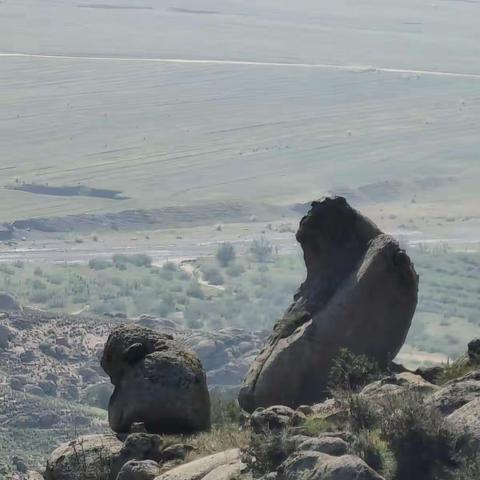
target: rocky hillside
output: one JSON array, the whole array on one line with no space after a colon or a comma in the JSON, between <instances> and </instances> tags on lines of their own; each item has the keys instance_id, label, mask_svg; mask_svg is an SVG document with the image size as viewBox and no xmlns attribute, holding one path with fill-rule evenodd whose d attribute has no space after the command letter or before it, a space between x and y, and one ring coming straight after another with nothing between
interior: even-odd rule
<instances>
[{"instance_id":1,"label":"rocky hillside","mask_svg":"<svg viewBox=\"0 0 480 480\"><path fill-rule=\"evenodd\" d=\"M29 471L34 456L20 457L9 446L10 465L2 467L8 478L58 480L478 480L480 476L480 339L470 342L467 353L456 362L413 372L392 362L405 341L417 304L418 276L410 259L396 241L338 197L312 203L312 208L301 222L296 236L304 252L307 275L282 319L278 321L270 335L227 329L212 333L177 330L171 321L148 316L131 319L52 316L22 308L9 298L2 299L9 311L3 314L0 340L4 370L4 408L1 416L4 433L14 430L14 439L29 431L31 438L46 440L39 432L59 430L44 468ZM68 441L54 449L62 434Z\"/></svg>"},{"instance_id":2,"label":"rocky hillside","mask_svg":"<svg viewBox=\"0 0 480 480\"><path fill-rule=\"evenodd\" d=\"M54 315L31 309L18 310L0 313L0 385L2 400L0 407L0 463L5 471L10 468L15 454L31 467L42 464L46 455L56 445L71 438L77 433L105 432L107 428L106 410L113 388L99 361L108 334L116 325L127 320L107 317L97 317ZM130 320L134 324L147 326L156 330L170 333L187 347L192 347L198 354L205 368L210 390L234 397L250 364L266 338L266 333L227 329L214 333L184 330L176 330L173 322L148 315Z\"/></svg>"}]
</instances>

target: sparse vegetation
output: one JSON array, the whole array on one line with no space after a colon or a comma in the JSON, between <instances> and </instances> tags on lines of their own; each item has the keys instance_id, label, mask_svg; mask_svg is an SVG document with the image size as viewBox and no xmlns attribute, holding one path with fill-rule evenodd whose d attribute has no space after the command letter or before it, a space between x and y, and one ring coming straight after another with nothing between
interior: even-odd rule
<instances>
[{"instance_id":1,"label":"sparse vegetation","mask_svg":"<svg viewBox=\"0 0 480 480\"><path fill-rule=\"evenodd\" d=\"M152 266L149 256L116 255L111 259L92 259L88 265L37 265L26 262L21 269L9 264L0 264L0 289L18 298L21 303L57 310L76 311L86 307L95 313L115 312L133 316L145 313L169 317L180 323L182 317L197 328L220 328L224 325L268 330L283 313L304 276L303 261L297 256L272 256L268 263L260 262L250 253L249 258L237 257L225 269L219 269L217 258L202 259L192 273L172 262L167 262L161 267ZM453 357L463 353L464 345L477 334L480 318L475 312L480 311L480 279L475 273L480 264L480 253L459 253L421 248L411 252L422 279L418 309L407 342L412 347L429 352L444 352ZM442 382L458 375L459 363L448 362ZM371 366L364 365L352 376L364 374ZM199 283L200 279L225 289L215 289ZM267 244L261 251L271 252L271 245ZM339 368L335 382L343 375ZM454 305L455 312L449 310Z\"/></svg>"},{"instance_id":2,"label":"sparse vegetation","mask_svg":"<svg viewBox=\"0 0 480 480\"><path fill-rule=\"evenodd\" d=\"M224 268L228 267L234 260L236 256L235 249L231 243L225 242L220 245L216 253L216 257L221 266Z\"/></svg>"}]
</instances>

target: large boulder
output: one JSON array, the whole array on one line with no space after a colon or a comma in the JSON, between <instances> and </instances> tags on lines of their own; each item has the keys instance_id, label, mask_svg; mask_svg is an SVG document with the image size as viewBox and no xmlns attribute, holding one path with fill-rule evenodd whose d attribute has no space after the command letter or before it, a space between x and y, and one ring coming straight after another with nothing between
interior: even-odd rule
<instances>
[{"instance_id":1,"label":"large boulder","mask_svg":"<svg viewBox=\"0 0 480 480\"><path fill-rule=\"evenodd\" d=\"M134 325L125 325L117 328L111 333L106 343L101 363L105 371L110 377L115 388L109 404L109 422L112 429L119 433L128 433L133 423L143 423L148 433L189 433L210 429L210 400L204 371L201 363L195 354L181 348L171 335L159 333L152 330Z\"/></svg>"},{"instance_id":2,"label":"large boulder","mask_svg":"<svg viewBox=\"0 0 480 480\"><path fill-rule=\"evenodd\" d=\"M336 197L313 202L311 210L302 220L296 237L303 249L307 276L283 318L276 325L273 333L249 370L239 396L241 407L250 412L256 408L279 404L295 407L316 402L325 397L327 382L333 360L341 348L347 348L355 354L364 354L385 366L396 356L405 341L417 303L418 277L409 258L393 238L382 233L376 225L349 206L344 198Z\"/></svg>"}]
</instances>

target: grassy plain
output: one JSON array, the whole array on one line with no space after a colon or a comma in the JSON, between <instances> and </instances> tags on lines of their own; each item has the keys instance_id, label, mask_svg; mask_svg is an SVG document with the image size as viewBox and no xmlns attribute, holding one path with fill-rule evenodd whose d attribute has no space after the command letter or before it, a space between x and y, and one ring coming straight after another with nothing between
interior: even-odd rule
<instances>
[{"instance_id":1,"label":"grassy plain","mask_svg":"<svg viewBox=\"0 0 480 480\"><path fill-rule=\"evenodd\" d=\"M261 329L269 330L282 315L304 275L303 260L297 255L274 256L268 263L256 262L249 256L243 256L224 269L213 257L206 257L181 268L170 261L161 267L151 266L149 256L140 255L132 256L117 255L111 260L100 259L91 261L89 265L53 265L16 262L0 265L0 290L16 296L22 303L53 311L80 312L88 311L95 315L107 313L135 316L149 314L169 318L184 327L216 330L230 326L256 330ZM446 249L419 247L410 250L421 279L419 305L407 343L406 361L422 362L422 357L411 354L414 350L454 357L465 351L467 342L479 334L480 255L479 251L457 252Z\"/></svg>"}]
</instances>

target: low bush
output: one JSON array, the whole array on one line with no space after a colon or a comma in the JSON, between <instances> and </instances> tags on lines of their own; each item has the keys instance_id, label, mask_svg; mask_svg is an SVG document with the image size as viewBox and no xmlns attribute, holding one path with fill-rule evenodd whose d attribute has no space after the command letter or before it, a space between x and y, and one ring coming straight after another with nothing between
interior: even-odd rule
<instances>
[{"instance_id":1,"label":"low bush","mask_svg":"<svg viewBox=\"0 0 480 480\"><path fill-rule=\"evenodd\" d=\"M340 350L333 362L329 376L329 388L333 393L337 390L358 391L366 385L378 379L382 376L382 372L377 363L373 360L364 355L356 355L344 348Z\"/></svg>"},{"instance_id":2,"label":"low bush","mask_svg":"<svg viewBox=\"0 0 480 480\"><path fill-rule=\"evenodd\" d=\"M107 269L111 267L112 267L112 262L109 261L104 259L91 259L88 264L88 265L90 269L98 271Z\"/></svg>"},{"instance_id":3,"label":"low bush","mask_svg":"<svg viewBox=\"0 0 480 480\"><path fill-rule=\"evenodd\" d=\"M279 466L283 463L294 450L293 442L290 441L286 432L282 432L277 434L260 435L252 434L250 438L249 446L244 452L242 459L243 461L255 475L263 475L277 470Z\"/></svg>"},{"instance_id":4,"label":"low bush","mask_svg":"<svg viewBox=\"0 0 480 480\"><path fill-rule=\"evenodd\" d=\"M397 473L395 478L399 480L434 480L438 478L448 478L448 472L457 466L457 445L459 438L439 412L432 407L425 404L421 396L412 392L408 392L404 394L391 396L384 400L380 426L382 437L390 446L395 455L397 466Z\"/></svg>"},{"instance_id":5,"label":"low bush","mask_svg":"<svg viewBox=\"0 0 480 480\"><path fill-rule=\"evenodd\" d=\"M235 259L236 255L234 246L230 243L225 242L221 244L217 250L216 257L221 266L225 268Z\"/></svg>"},{"instance_id":6,"label":"low bush","mask_svg":"<svg viewBox=\"0 0 480 480\"><path fill-rule=\"evenodd\" d=\"M352 453L360 457L373 469L383 476L387 480L394 479L397 467L395 457L388 443L383 439L380 430L361 430L356 435L352 443L351 449Z\"/></svg>"},{"instance_id":7,"label":"low bush","mask_svg":"<svg viewBox=\"0 0 480 480\"><path fill-rule=\"evenodd\" d=\"M213 267L207 267L203 269L202 270L202 275L204 279L204 280L212 285L222 285L224 284L224 280L223 276L220 271L217 268Z\"/></svg>"}]
</instances>

